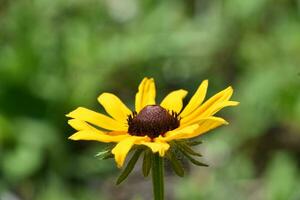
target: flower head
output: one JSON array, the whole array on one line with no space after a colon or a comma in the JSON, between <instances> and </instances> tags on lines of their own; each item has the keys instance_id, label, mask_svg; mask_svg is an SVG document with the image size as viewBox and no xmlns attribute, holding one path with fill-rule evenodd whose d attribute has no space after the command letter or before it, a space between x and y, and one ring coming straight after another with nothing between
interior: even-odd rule
<instances>
[{"instance_id":1,"label":"flower head","mask_svg":"<svg viewBox=\"0 0 300 200\"><path fill-rule=\"evenodd\" d=\"M188 104L183 109L183 98L187 95L187 91L181 89L171 92L164 98L160 104L157 104L155 99L156 95L155 81L151 78L144 78L140 84L135 99L135 111L131 111L119 98L110 93L103 93L98 98L99 102L110 116L95 112L91 110L80 107L66 115L71 118L68 122L77 132L69 137L69 139L76 140L93 140L106 143L117 143L110 152L113 154L118 167L122 167L128 153L134 145L147 147L154 153L158 153L161 157L165 156L173 142L186 140L197 137L217 127L228 123L222 118L214 116L219 110L225 107L238 105L239 103L235 101L229 101L234 91L230 86L204 102L208 85L208 81L204 80L190 100Z\"/></svg>"}]
</instances>

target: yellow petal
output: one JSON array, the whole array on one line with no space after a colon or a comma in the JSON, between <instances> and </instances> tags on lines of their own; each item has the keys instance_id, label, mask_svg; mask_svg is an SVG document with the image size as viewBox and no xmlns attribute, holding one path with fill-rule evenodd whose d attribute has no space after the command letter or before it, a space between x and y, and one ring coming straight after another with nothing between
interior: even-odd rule
<instances>
[{"instance_id":1,"label":"yellow petal","mask_svg":"<svg viewBox=\"0 0 300 200\"><path fill-rule=\"evenodd\" d=\"M116 155L115 156L115 160L117 164L117 165L120 169L123 165L127 155L130 150L134 144L146 139L146 137L130 136L129 137L119 142L112 150L112 154Z\"/></svg>"},{"instance_id":2,"label":"yellow petal","mask_svg":"<svg viewBox=\"0 0 300 200\"><path fill-rule=\"evenodd\" d=\"M143 108L148 105L155 105L155 102L156 92L154 80L153 78L149 79L148 78L144 78L140 84L136 95L135 104L135 108L136 112L138 112Z\"/></svg>"},{"instance_id":3,"label":"yellow petal","mask_svg":"<svg viewBox=\"0 0 300 200\"><path fill-rule=\"evenodd\" d=\"M225 107L231 106L235 106L239 105L239 102L235 101L224 101L226 102L222 102L210 107L210 108L205 111L202 115L203 116L209 116L213 115Z\"/></svg>"},{"instance_id":4,"label":"yellow petal","mask_svg":"<svg viewBox=\"0 0 300 200\"><path fill-rule=\"evenodd\" d=\"M75 129L79 131L84 130L95 130L97 129L87 123L81 120L77 119L70 119L69 121L68 119L68 124Z\"/></svg>"},{"instance_id":5,"label":"yellow petal","mask_svg":"<svg viewBox=\"0 0 300 200\"><path fill-rule=\"evenodd\" d=\"M124 131L113 131L111 132L107 132L108 135L115 136L121 135L128 134L126 130L126 132Z\"/></svg>"},{"instance_id":6,"label":"yellow petal","mask_svg":"<svg viewBox=\"0 0 300 200\"><path fill-rule=\"evenodd\" d=\"M116 96L110 93L102 93L98 98L99 103L103 106L107 113L115 119L123 123L126 123L126 121L131 112L123 102Z\"/></svg>"},{"instance_id":7,"label":"yellow petal","mask_svg":"<svg viewBox=\"0 0 300 200\"><path fill-rule=\"evenodd\" d=\"M188 126L182 129L176 131L175 129L173 133L168 132L166 135L165 140L168 141L176 139L184 139L193 138L203 134L219 126L223 125L228 124L228 122L221 118L217 117L210 117L203 119L204 120L198 122L197 126L194 125Z\"/></svg>"},{"instance_id":8,"label":"yellow petal","mask_svg":"<svg viewBox=\"0 0 300 200\"><path fill-rule=\"evenodd\" d=\"M198 121L201 118L203 118L207 116L206 114L204 117L203 113L205 113L205 111L218 104L222 102L228 101L232 95L233 91L232 87L229 87L224 90L218 93L212 97L199 107L191 113L185 117L182 118L181 123L182 126L186 126L194 123L194 121Z\"/></svg>"},{"instance_id":9,"label":"yellow petal","mask_svg":"<svg viewBox=\"0 0 300 200\"><path fill-rule=\"evenodd\" d=\"M87 122L76 119L70 119L69 121L68 119L68 124L74 128L75 129L79 131L88 130L99 131L103 133L103 132L89 124ZM124 131L114 131L110 132L104 133L111 136L126 135L128 133Z\"/></svg>"},{"instance_id":10,"label":"yellow petal","mask_svg":"<svg viewBox=\"0 0 300 200\"><path fill-rule=\"evenodd\" d=\"M169 149L170 145L167 143L163 141L156 140L153 142L141 142L141 144L146 146L150 148L151 149L153 153L157 153L157 151L162 158L164 156L166 151Z\"/></svg>"},{"instance_id":11,"label":"yellow petal","mask_svg":"<svg viewBox=\"0 0 300 200\"><path fill-rule=\"evenodd\" d=\"M193 124L193 125L182 128L180 128L167 132L164 137L160 138L161 141L170 141L176 139L180 139L180 136L184 134L191 134L200 126L197 124Z\"/></svg>"},{"instance_id":12,"label":"yellow petal","mask_svg":"<svg viewBox=\"0 0 300 200\"><path fill-rule=\"evenodd\" d=\"M75 110L66 115L66 116L88 122L101 128L109 130L123 131L127 131L127 128L125 123L122 123L115 120L109 117L104 115L82 107L80 107Z\"/></svg>"},{"instance_id":13,"label":"yellow petal","mask_svg":"<svg viewBox=\"0 0 300 200\"><path fill-rule=\"evenodd\" d=\"M176 111L174 112L179 113L181 111L183 104L183 98L187 95L187 91L180 89L182 90L177 90L170 93L164 98L160 105L164 108L170 111Z\"/></svg>"},{"instance_id":14,"label":"yellow petal","mask_svg":"<svg viewBox=\"0 0 300 200\"><path fill-rule=\"evenodd\" d=\"M74 140L90 140L104 142L104 143L117 142L124 140L126 138L130 137L130 135L126 134L122 135L112 136L102 132L103 131L95 130L81 130L83 131L79 131L69 137L69 139Z\"/></svg>"},{"instance_id":15,"label":"yellow petal","mask_svg":"<svg viewBox=\"0 0 300 200\"><path fill-rule=\"evenodd\" d=\"M207 90L208 84L208 80L204 80L200 85L195 93L189 102L179 116L184 117L186 116L192 112L201 105L205 98Z\"/></svg>"},{"instance_id":16,"label":"yellow petal","mask_svg":"<svg viewBox=\"0 0 300 200\"><path fill-rule=\"evenodd\" d=\"M193 133L191 134L185 135L181 138L184 139L193 138L201 135L205 133L222 125L228 125L228 122L221 118L215 117L211 117L211 119L207 120L200 124L198 129Z\"/></svg>"}]
</instances>

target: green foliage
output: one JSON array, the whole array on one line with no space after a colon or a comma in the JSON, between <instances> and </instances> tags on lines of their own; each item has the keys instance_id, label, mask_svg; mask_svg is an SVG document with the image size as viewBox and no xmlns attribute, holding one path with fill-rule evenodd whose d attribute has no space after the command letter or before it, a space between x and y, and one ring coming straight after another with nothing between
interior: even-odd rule
<instances>
[{"instance_id":1,"label":"green foliage","mask_svg":"<svg viewBox=\"0 0 300 200\"><path fill-rule=\"evenodd\" d=\"M138 160L138 159L143 151L143 149L137 149L122 172L119 176L116 183L118 185L124 181L132 171L136 164Z\"/></svg>"},{"instance_id":2,"label":"green foliage","mask_svg":"<svg viewBox=\"0 0 300 200\"><path fill-rule=\"evenodd\" d=\"M183 177L185 172L184 171L183 165L182 164L179 159L176 158L176 154L175 156L173 151L168 151L167 153L167 157L171 164L173 170L176 174L177 175L181 177Z\"/></svg>"},{"instance_id":3,"label":"green foliage","mask_svg":"<svg viewBox=\"0 0 300 200\"><path fill-rule=\"evenodd\" d=\"M0 6L0 199L30 199L34 200L69 199L131 199L152 192L135 179L128 179L127 186L114 188L112 183L117 171L113 160L99 160L93 156L105 146L95 142L77 142L66 140L74 131L67 124L65 114L80 105L103 112L95 99L102 92L114 92L133 109L134 97L139 81L145 76L153 76L157 83L158 103L169 90L184 88L190 91L189 98L203 78L210 81L208 96L231 84L235 90L234 99L241 102L240 106L217 114L226 117L230 124L200 138L205 144L192 148L203 153L203 160L212 167L206 168L192 167L183 180L168 177L170 188L174 188L175 195L167 193L169 199L234 199L275 199L300 199L299 177L300 115L300 56L300 45L299 0L276 1L268 0L217 0L213 1L193 0L163 1L109 0L105 1L87 0L64 1L50 0L16 1L2 0Z\"/></svg>"},{"instance_id":4,"label":"green foliage","mask_svg":"<svg viewBox=\"0 0 300 200\"><path fill-rule=\"evenodd\" d=\"M152 151L149 149L145 150L144 149L144 153L143 160L142 169L144 177L148 177L149 174L152 166Z\"/></svg>"},{"instance_id":5,"label":"green foliage","mask_svg":"<svg viewBox=\"0 0 300 200\"><path fill-rule=\"evenodd\" d=\"M95 155L98 159L102 160L106 160L107 159L112 158L114 157L111 151L113 147L111 146L108 147L104 149L104 150L100 152Z\"/></svg>"},{"instance_id":6,"label":"green foliage","mask_svg":"<svg viewBox=\"0 0 300 200\"><path fill-rule=\"evenodd\" d=\"M187 153L194 156L202 157L203 156L199 153L195 151L190 147L186 141L177 141L175 142L177 146L180 146L178 147ZM195 143L192 143L193 146ZM197 143L199 143L198 141Z\"/></svg>"},{"instance_id":7,"label":"green foliage","mask_svg":"<svg viewBox=\"0 0 300 200\"><path fill-rule=\"evenodd\" d=\"M300 187L298 183L299 177L297 170L297 166L295 162L289 155L284 152L275 154L265 175L266 179L267 193L266 199L277 200L296 199L299 192Z\"/></svg>"}]
</instances>

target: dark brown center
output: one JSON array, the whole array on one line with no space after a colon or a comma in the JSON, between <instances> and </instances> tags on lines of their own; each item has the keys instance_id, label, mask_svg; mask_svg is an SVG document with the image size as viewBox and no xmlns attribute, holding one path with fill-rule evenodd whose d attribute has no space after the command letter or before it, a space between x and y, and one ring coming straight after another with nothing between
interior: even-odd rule
<instances>
[{"instance_id":1,"label":"dark brown center","mask_svg":"<svg viewBox=\"0 0 300 200\"><path fill-rule=\"evenodd\" d=\"M180 120L177 113L172 111L171 115L166 109L165 109L158 105L151 105L144 107L139 113L133 112L133 114L129 116L127 121L129 126L128 131L129 134L137 136L148 136L152 139L161 135L163 136L167 131L173 130L179 127L180 121Z\"/></svg>"}]
</instances>

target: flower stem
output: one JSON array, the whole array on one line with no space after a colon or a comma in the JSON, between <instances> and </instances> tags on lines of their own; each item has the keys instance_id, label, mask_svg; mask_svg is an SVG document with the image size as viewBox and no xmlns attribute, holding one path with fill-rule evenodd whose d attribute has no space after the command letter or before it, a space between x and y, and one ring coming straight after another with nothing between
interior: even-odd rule
<instances>
[{"instance_id":1,"label":"flower stem","mask_svg":"<svg viewBox=\"0 0 300 200\"><path fill-rule=\"evenodd\" d=\"M155 154L153 155L152 174L152 179L154 196L154 200L164 200L164 169L163 158L158 155L160 154Z\"/></svg>"}]
</instances>

